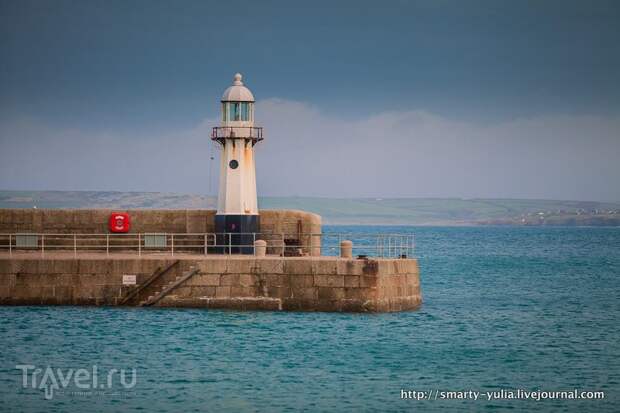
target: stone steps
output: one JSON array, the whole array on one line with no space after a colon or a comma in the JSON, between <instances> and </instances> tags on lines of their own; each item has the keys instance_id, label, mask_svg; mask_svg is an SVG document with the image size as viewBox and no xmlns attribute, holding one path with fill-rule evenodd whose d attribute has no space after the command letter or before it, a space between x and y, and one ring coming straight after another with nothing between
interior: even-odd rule
<instances>
[{"instance_id":1,"label":"stone steps","mask_svg":"<svg viewBox=\"0 0 620 413\"><path fill-rule=\"evenodd\" d=\"M165 274L178 264L181 261L177 260L164 267L158 267L146 281L139 285L135 288L127 293L119 302L120 305L125 305L135 301L135 299L141 291L143 291L149 287L152 283Z\"/></svg>"},{"instance_id":2,"label":"stone steps","mask_svg":"<svg viewBox=\"0 0 620 413\"><path fill-rule=\"evenodd\" d=\"M155 304L167 295L173 290L180 285L186 281L194 275L200 272L200 270L194 267L190 267L190 269L182 275L177 277L172 281L167 284L161 291L157 291L139 304L140 307L147 306L151 306Z\"/></svg>"}]
</instances>

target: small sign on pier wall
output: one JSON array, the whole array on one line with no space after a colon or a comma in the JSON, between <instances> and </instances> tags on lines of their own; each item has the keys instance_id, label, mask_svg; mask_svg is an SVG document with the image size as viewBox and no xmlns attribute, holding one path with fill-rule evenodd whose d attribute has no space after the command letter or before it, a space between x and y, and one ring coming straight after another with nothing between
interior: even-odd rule
<instances>
[{"instance_id":1,"label":"small sign on pier wall","mask_svg":"<svg viewBox=\"0 0 620 413\"><path fill-rule=\"evenodd\" d=\"M136 285L136 275L123 275L122 284L125 285Z\"/></svg>"}]
</instances>

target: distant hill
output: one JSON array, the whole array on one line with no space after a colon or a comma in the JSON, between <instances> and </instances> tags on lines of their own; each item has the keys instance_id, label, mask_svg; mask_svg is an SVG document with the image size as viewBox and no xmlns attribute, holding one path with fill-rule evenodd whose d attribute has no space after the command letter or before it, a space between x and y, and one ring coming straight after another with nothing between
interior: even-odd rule
<instances>
[{"instance_id":1,"label":"distant hill","mask_svg":"<svg viewBox=\"0 0 620 413\"><path fill-rule=\"evenodd\" d=\"M396 225L576 225L620 226L620 203L572 201L503 199L485 199L379 198L359 198L351 199L296 197L261 197L259 201L260 208L271 209L289 208L307 210L321 215L325 224ZM216 198L207 196L186 194L138 192L56 191L0 191L0 208L100 208L124 209L139 208L188 209L215 208Z\"/></svg>"}]
</instances>

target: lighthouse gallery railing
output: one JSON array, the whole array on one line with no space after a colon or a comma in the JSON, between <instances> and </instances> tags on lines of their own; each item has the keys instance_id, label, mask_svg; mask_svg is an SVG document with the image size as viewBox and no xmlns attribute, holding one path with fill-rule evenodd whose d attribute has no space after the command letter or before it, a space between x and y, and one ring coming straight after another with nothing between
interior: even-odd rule
<instances>
[{"instance_id":1,"label":"lighthouse gallery railing","mask_svg":"<svg viewBox=\"0 0 620 413\"><path fill-rule=\"evenodd\" d=\"M220 143L227 139L248 139L252 141L253 145L263 140L263 127L245 126L221 126L219 127L212 127L211 139Z\"/></svg>"}]
</instances>

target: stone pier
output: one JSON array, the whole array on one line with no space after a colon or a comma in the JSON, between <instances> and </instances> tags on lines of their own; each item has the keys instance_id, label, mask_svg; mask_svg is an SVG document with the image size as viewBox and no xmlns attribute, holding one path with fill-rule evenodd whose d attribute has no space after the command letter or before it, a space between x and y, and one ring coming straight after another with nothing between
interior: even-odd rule
<instances>
[{"instance_id":1,"label":"stone pier","mask_svg":"<svg viewBox=\"0 0 620 413\"><path fill-rule=\"evenodd\" d=\"M294 210L260 210L260 237L256 241L256 255L228 255L212 254L205 238L204 246L183 244L183 234L213 233L215 210L115 210L129 213L131 220L130 238L110 249L104 236L104 243L80 239L79 249L76 234L108 234L107 222L112 210L106 209L78 210L0 209L0 231L4 243L0 253L0 305L111 305L277 310L377 312L411 310L421 306L420 278L417 259L354 258L351 241L343 241L340 257L321 256L321 217L315 214ZM53 236L38 239L38 247L9 249L9 233L75 234L72 242L54 240ZM173 233L182 240L160 252L156 250L141 251L141 241L135 235L147 233ZM14 237L10 245L16 245Z\"/></svg>"},{"instance_id":2,"label":"stone pier","mask_svg":"<svg viewBox=\"0 0 620 413\"><path fill-rule=\"evenodd\" d=\"M156 270L179 261L174 267L139 293L128 305L135 305L163 289L188 271L198 269L195 274L169 292L154 306L165 307L184 307L265 310L378 312L409 310L419 307L422 302L418 267L416 259L348 259L336 257L278 257L177 255L137 257L133 254L115 254L108 257L101 253L80 254L76 259L70 252L47 253L43 256L37 252L19 252L9 257L7 253L0 253L0 305L120 305L123 298L151 277ZM123 277L135 275L136 285L123 285Z\"/></svg>"}]
</instances>

